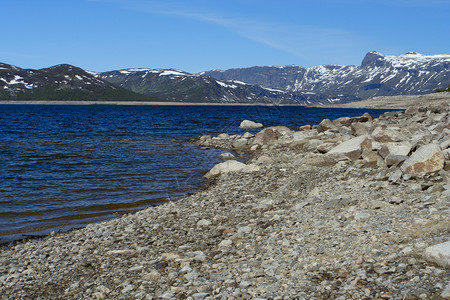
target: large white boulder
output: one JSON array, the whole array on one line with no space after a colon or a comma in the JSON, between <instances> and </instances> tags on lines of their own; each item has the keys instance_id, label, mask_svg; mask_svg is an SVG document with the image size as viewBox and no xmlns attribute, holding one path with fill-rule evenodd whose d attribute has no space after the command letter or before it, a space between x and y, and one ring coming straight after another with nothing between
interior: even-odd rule
<instances>
[{"instance_id":1,"label":"large white boulder","mask_svg":"<svg viewBox=\"0 0 450 300\"><path fill-rule=\"evenodd\" d=\"M393 156L398 155L407 156L411 150L412 149L412 145L408 142L387 142L381 146L379 153L385 159L388 155Z\"/></svg>"},{"instance_id":2,"label":"large white boulder","mask_svg":"<svg viewBox=\"0 0 450 300\"><path fill-rule=\"evenodd\" d=\"M220 174L232 172L240 172L238 171L247 172L252 172L259 171L260 167L254 164L247 165L241 162L234 160L229 160L222 163L216 164L209 172L204 175L205 178L211 178Z\"/></svg>"},{"instance_id":3,"label":"large white boulder","mask_svg":"<svg viewBox=\"0 0 450 300\"><path fill-rule=\"evenodd\" d=\"M362 144L368 140L369 136L365 135L359 136L346 141L331 149L331 150L326 154L334 159L339 160L348 159L353 160L357 159L361 156L362 150Z\"/></svg>"},{"instance_id":4,"label":"large white boulder","mask_svg":"<svg viewBox=\"0 0 450 300\"><path fill-rule=\"evenodd\" d=\"M257 123L253 121L247 120L243 120L240 124L240 128L250 129L251 128L262 128L263 126L263 124L261 123Z\"/></svg>"},{"instance_id":5,"label":"large white boulder","mask_svg":"<svg viewBox=\"0 0 450 300\"><path fill-rule=\"evenodd\" d=\"M450 241L448 241L443 243L432 246L429 247L424 250L423 256L425 260L432 262L444 267L450 267Z\"/></svg>"}]
</instances>

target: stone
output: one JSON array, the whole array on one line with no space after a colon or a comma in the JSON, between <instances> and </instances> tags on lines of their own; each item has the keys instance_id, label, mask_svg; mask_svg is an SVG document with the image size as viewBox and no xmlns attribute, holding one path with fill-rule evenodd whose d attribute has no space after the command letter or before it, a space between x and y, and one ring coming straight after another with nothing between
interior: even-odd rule
<instances>
[{"instance_id":1,"label":"stone","mask_svg":"<svg viewBox=\"0 0 450 300\"><path fill-rule=\"evenodd\" d=\"M241 162L239 162L235 160L229 160L222 163L216 164L208 173L203 176L207 178L212 178L212 177L223 173L236 172L240 171L246 168L248 166L247 165Z\"/></svg>"},{"instance_id":2,"label":"stone","mask_svg":"<svg viewBox=\"0 0 450 300\"><path fill-rule=\"evenodd\" d=\"M264 164L272 161L272 158L267 155L261 155L256 161L257 164Z\"/></svg>"},{"instance_id":3,"label":"stone","mask_svg":"<svg viewBox=\"0 0 450 300\"><path fill-rule=\"evenodd\" d=\"M251 172L255 172L260 170L260 167L255 164L251 164L247 165L243 163L239 162L235 160L227 160L227 161L215 165L209 172L204 175L205 178L211 178L220 174L232 172L238 172L240 171L249 173Z\"/></svg>"},{"instance_id":4,"label":"stone","mask_svg":"<svg viewBox=\"0 0 450 300\"><path fill-rule=\"evenodd\" d=\"M212 136L210 135L203 135L198 139L202 142L207 141L207 140L211 140L212 138Z\"/></svg>"},{"instance_id":5,"label":"stone","mask_svg":"<svg viewBox=\"0 0 450 300\"><path fill-rule=\"evenodd\" d=\"M252 231L252 228L248 226L244 226L240 227L237 231L237 233L241 235L249 233Z\"/></svg>"},{"instance_id":6,"label":"stone","mask_svg":"<svg viewBox=\"0 0 450 300\"><path fill-rule=\"evenodd\" d=\"M337 119L333 121L333 124L340 126L352 127L350 126L355 123L372 121L374 119L373 116L368 113L364 113L362 116L356 117L342 117Z\"/></svg>"},{"instance_id":7,"label":"stone","mask_svg":"<svg viewBox=\"0 0 450 300\"><path fill-rule=\"evenodd\" d=\"M222 240L219 244L218 246L223 248L230 247L232 245L232 241L228 239L224 239L226 240Z\"/></svg>"},{"instance_id":8,"label":"stone","mask_svg":"<svg viewBox=\"0 0 450 300\"><path fill-rule=\"evenodd\" d=\"M450 299L450 281L445 287L441 293L440 296L444 299Z\"/></svg>"},{"instance_id":9,"label":"stone","mask_svg":"<svg viewBox=\"0 0 450 300\"><path fill-rule=\"evenodd\" d=\"M434 144L428 144L421 147L412 154L403 164L401 168L404 173L407 173L412 175L416 175L420 173L430 173L439 171L443 169L444 165L445 159L439 146Z\"/></svg>"},{"instance_id":10,"label":"stone","mask_svg":"<svg viewBox=\"0 0 450 300\"><path fill-rule=\"evenodd\" d=\"M418 114L419 110L418 107L415 107L411 106L409 107L405 110L405 114L408 115L413 115Z\"/></svg>"},{"instance_id":11,"label":"stone","mask_svg":"<svg viewBox=\"0 0 450 300\"><path fill-rule=\"evenodd\" d=\"M248 139L255 137L253 136L255 135L248 132L245 132L243 136L243 138Z\"/></svg>"},{"instance_id":12,"label":"stone","mask_svg":"<svg viewBox=\"0 0 450 300\"><path fill-rule=\"evenodd\" d=\"M223 134L219 134L217 137L217 138L226 140L230 139L230 138L229 134L225 133L221 133Z\"/></svg>"},{"instance_id":13,"label":"stone","mask_svg":"<svg viewBox=\"0 0 450 300\"><path fill-rule=\"evenodd\" d=\"M390 129L382 129L381 127L377 127L372 133L372 137L373 137L375 141L383 143L390 142L397 142L406 141L407 137L398 130Z\"/></svg>"},{"instance_id":14,"label":"stone","mask_svg":"<svg viewBox=\"0 0 450 300\"><path fill-rule=\"evenodd\" d=\"M378 160L378 152L374 151L363 151L361 156L364 162L368 164L376 164Z\"/></svg>"},{"instance_id":15,"label":"stone","mask_svg":"<svg viewBox=\"0 0 450 300\"><path fill-rule=\"evenodd\" d=\"M318 145L316 149L321 153L326 153L330 151L335 145L335 143L331 143L327 142L325 143L321 143L323 144Z\"/></svg>"},{"instance_id":16,"label":"stone","mask_svg":"<svg viewBox=\"0 0 450 300\"><path fill-rule=\"evenodd\" d=\"M240 138L238 139L233 141L232 145L233 147L234 148L238 150L242 150L247 147L248 143L248 140L244 138Z\"/></svg>"},{"instance_id":17,"label":"stone","mask_svg":"<svg viewBox=\"0 0 450 300\"><path fill-rule=\"evenodd\" d=\"M311 130L311 125L302 125L304 126L300 126L299 129L301 131L307 131Z\"/></svg>"},{"instance_id":18,"label":"stone","mask_svg":"<svg viewBox=\"0 0 450 300\"><path fill-rule=\"evenodd\" d=\"M245 129L262 128L263 126L263 124L261 123L257 123L253 121L247 120L243 120L240 124L240 126L238 127Z\"/></svg>"},{"instance_id":19,"label":"stone","mask_svg":"<svg viewBox=\"0 0 450 300\"><path fill-rule=\"evenodd\" d=\"M403 174L401 170L397 168L392 172L390 173L388 178L389 182L396 183L398 183L402 177Z\"/></svg>"},{"instance_id":20,"label":"stone","mask_svg":"<svg viewBox=\"0 0 450 300\"><path fill-rule=\"evenodd\" d=\"M199 220L197 223L197 226L201 227L202 226L207 226L211 225L211 221L206 219L201 219L203 220Z\"/></svg>"},{"instance_id":21,"label":"stone","mask_svg":"<svg viewBox=\"0 0 450 300\"><path fill-rule=\"evenodd\" d=\"M332 149L326 154L330 156L331 156L335 159L340 160L347 158L351 160L353 160L358 159L361 155L362 151L361 148L361 144L366 140L368 136L366 135L362 136L356 137L340 144Z\"/></svg>"},{"instance_id":22,"label":"stone","mask_svg":"<svg viewBox=\"0 0 450 300\"><path fill-rule=\"evenodd\" d=\"M344 123L348 125L349 124L351 124L347 121L350 120L350 117L342 117L338 118L334 120L333 119L333 124L337 126L345 126L343 125Z\"/></svg>"},{"instance_id":23,"label":"stone","mask_svg":"<svg viewBox=\"0 0 450 300\"><path fill-rule=\"evenodd\" d=\"M291 131L290 129L284 126L275 126L273 127L269 127L261 131L256 134L254 139L252 145L267 145L279 139L283 134L290 133Z\"/></svg>"},{"instance_id":24,"label":"stone","mask_svg":"<svg viewBox=\"0 0 450 300\"><path fill-rule=\"evenodd\" d=\"M328 130L334 129L337 130L337 126L333 124L333 122L329 119L323 119L317 127L317 132L319 133L324 132Z\"/></svg>"},{"instance_id":25,"label":"stone","mask_svg":"<svg viewBox=\"0 0 450 300\"><path fill-rule=\"evenodd\" d=\"M360 123L358 122L356 123L352 123L350 127L353 134L357 135L355 136L367 135L369 132L368 128L364 123Z\"/></svg>"},{"instance_id":26,"label":"stone","mask_svg":"<svg viewBox=\"0 0 450 300\"><path fill-rule=\"evenodd\" d=\"M423 254L423 258L428 261L434 263L435 263L443 267L450 267L450 241L448 241L443 243L432 246L429 247L424 250Z\"/></svg>"},{"instance_id":27,"label":"stone","mask_svg":"<svg viewBox=\"0 0 450 300\"><path fill-rule=\"evenodd\" d=\"M191 281L192 281L198 278L199 276L198 272L195 270L191 272L186 274L183 276L186 280Z\"/></svg>"},{"instance_id":28,"label":"stone","mask_svg":"<svg viewBox=\"0 0 450 300\"><path fill-rule=\"evenodd\" d=\"M236 158L232 153L226 152L219 155L220 159L227 160L234 160Z\"/></svg>"},{"instance_id":29,"label":"stone","mask_svg":"<svg viewBox=\"0 0 450 300\"><path fill-rule=\"evenodd\" d=\"M412 144L408 142L389 142L382 145L380 150L379 151L380 157L381 155L384 159L385 158L389 155L393 155L407 156L410 152L412 148Z\"/></svg>"},{"instance_id":30,"label":"stone","mask_svg":"<svg viewBox=\"0 0 450 300\"><path fill-rule=\"evenodd\" d=\"M398 155L388 155L385 160L387 167L396 166L397 166L401 163L407 160L408 158L408 156Z\"/></svg>"}]
</instances>

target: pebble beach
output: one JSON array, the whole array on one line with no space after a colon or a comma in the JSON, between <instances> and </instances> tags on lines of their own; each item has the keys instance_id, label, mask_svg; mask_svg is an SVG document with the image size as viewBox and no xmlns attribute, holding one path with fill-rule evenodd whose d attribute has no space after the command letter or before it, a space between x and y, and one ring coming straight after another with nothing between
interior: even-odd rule
<instances>
[{"instance_id":1,"label":"pebble beach","mask_svg":"<svg viewBox=\"0 0 450 300\"><path fill-rule=\"evenodd\" d=\"M244 163L233 160L232 154L206 174L206 183L192 195L115 219L65 233L53 233L39 239L20 241L0 248L0 299L450 299L450 208L450 108L446 103L426 106L409 107L406 111L388 112L375 119L367 113L360 117L324 120L318 125L306 124L295 131L282 126L264 128L258 134L203 136L194 142L201 148L219 148L249 155L249 160Z\"/></svg>"}]
</instances>

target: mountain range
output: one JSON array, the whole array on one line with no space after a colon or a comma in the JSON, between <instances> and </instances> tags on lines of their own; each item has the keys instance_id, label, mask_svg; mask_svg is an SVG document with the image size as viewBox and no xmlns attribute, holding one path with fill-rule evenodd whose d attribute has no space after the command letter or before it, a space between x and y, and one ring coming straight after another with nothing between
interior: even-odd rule
<instances>
[{"instance_id":1,"label":"mountain range","mask_svg":"<svg viewBox=\"0 0 450 300\"><path fill-rule=\"evenodd\" d=\"M315 105L356 101L378 96L388 96L406 94L419 95L433 92L437 89L446 88L450 82L450 54L436 55L424 55L412 52L397 56L385 55L374 51L366 54L360 66L322 65L307 68L295 65L279 67L275 66L262 66L224 70L214 70L193 74L178 70L168 69L126 69L100 73L86 71L70 65L60 65L39 70L23 69L5 64L0 64L0 100L127 100L228 103L263 103L286 104Z\"/></svg>"},{"instance_id":2,"label":"mountain range","mask_svg":"<svg viewBox=\"0 0 450 300\"><path fill-rule=\"evenodd\" d=\"M102 80L92 73L70 65L64 64L38 70L28 69L24 69L11 65L0 63L0 100L109 100L113 101L126 99L129 100L139 100L154 101L158 99L147 95L139 94Z\"/></svg>"}]
</instances>

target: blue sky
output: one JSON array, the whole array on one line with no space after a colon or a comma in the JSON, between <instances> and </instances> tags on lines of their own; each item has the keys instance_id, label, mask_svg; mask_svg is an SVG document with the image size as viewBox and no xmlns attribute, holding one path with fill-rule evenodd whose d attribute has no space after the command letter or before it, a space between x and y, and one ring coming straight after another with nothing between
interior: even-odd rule
<instances>
[{"instance_id":1,"label":"blue sky","mask_svg":"<svg viewBox=\"0 0 450 300\"><path fill-rule=\"evenodd\" d=\"M160 68L173 68L195 73L206 70L265 65L284 65L295 64L307 67L322 64L348 64L359 65L366 53L375 50L384 54L397 55L412 51L424 54L450 54L449 25L450 0L314 0L310 1L292 0L159 0L19 0L2 0L0 23L2 31L0 46L0 61L25 68L43 68L62 63L68 63L91 71L106 71L131 67Z\"/></svg>"}]
</instances>

